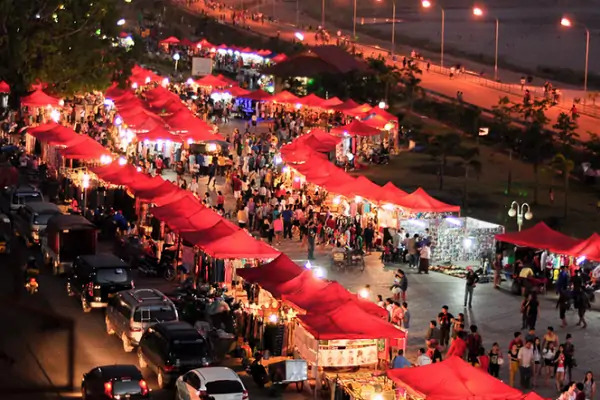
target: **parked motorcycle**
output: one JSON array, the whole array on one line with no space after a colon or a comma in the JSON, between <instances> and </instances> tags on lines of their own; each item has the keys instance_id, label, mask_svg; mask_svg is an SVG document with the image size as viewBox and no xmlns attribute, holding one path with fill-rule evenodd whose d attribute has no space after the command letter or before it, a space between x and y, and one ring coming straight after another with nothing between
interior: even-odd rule
<instances>
[{"instance_id":1,"label":"parked motorcycle","mask_svg":"<svg viewBox=\"0 0 600 400\"><path fill-rule=\"evenodd\" d=\"M35 277L31 277L27 283L25 284L25 288L27 292L31 295L32 295L38 292L39 285L36 278Z\"/></svg>"},{"instance_id":2,"label":"parked motorcycle","mask_svg":"<svg viewBox=\"0 0 600 400\"><path fill-rule=\"evenodd\" d=\"M139 272L149 277L161 277L168 281L173 281L176 276L176 271L172 264L173 259L172 256L166 254L159 260L158 258L147 255L140 256L137 263Z\"/></svg>"}]
</instances>

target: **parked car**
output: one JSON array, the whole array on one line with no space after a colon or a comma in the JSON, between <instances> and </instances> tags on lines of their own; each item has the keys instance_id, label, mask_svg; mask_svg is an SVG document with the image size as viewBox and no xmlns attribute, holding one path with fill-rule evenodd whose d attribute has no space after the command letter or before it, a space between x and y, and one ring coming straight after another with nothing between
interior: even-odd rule
<instances>
[{"instance_id":1,"label":"parked car","mask_svg":"<svg viewBox=\"0 0 600 400\"><path fill-rule=\"evenodd\" d=\"M9 202L9 208L11 213L15 213L17 211L26 204L37 202L43 202L44 198L40 190L34 186L30 185L21 185L10 188L7 193Z\"/></svg>"},{"instance_id":2,"label":"parked car","mask_svg":"<svg viewBox=\"0 0 600 400\"><path fill-rule=\"evenodd\" d=\"M209 345L205 338L189 323L179 321L160 323L147 329L139 343L137 354L140 368L149 368L157 374L158 387L163 388L172 386L179 376L195 368L205 367L210 364Z\"/></svg>"},{"instance_id":3,"label":"parked car","mask_svg":"<svg viewBox=\"0 0 600 400\"><path fill-rule=\"evenodd\" d=\"M216 400L249 400L248 392L237 374L229 368L225 367L207 367L192 370L178 378L176 382L176 400L198 399L207 396Z\"/></svg>"},{"instance_id":4,"label":"parked car","mask_svg":"<svg viewBox=\"0 0 600 400\"><path fill-rule=\"evenodd\" d=\"M29 245L40 244L40 233L46 229L49 220L54 216L62 214L61 210L54 203L46 202L34 202L25 205L18 210L14 218L14 227L16 234L22 238L28 246Z\"/></svg>"},{"instance_id":5,"label":"parked car","mask_svg":"<svg viewBox=\"0 0 600 400\"><path fill-rule=\"evenodd\" d=\"M89 312L93 308L101 308L107 306L109 298L114 297L118 291L133 289L134 285L131 274L131 270L125 262L119 258L111 254L101 254L97 255L87 255L78 257L73 264L73 268L67 280L67 291L70 296L80 296L83 312Z\"/></svg>"},{"instance_id":6,"label":"parked car","mask_svg":"<svg viewBox=\"0 0 600 400\"><path fill-rule=\"evenodd\" d=\"M49 219L45 231L41 237L40 247L45 265L49 266L56 275L70 271L73 261L79 256L96 254L97 236L97 230L95 226L85 218L79 215L56 215Z\"/></svg>"},{"instance_id":7,"label":"parked car","mask_svg":"<svg viewBox=\"0 0 600 400\"><path fill-rule=\"evenodd\" d=\"M122 340L124 351L130 352L138 345L144 331L149 327L160 322L178 321L178 316L177 309L171 300L158 290L154 289L133 289L126 291L120 292L110 299L107 307L105 320L107 333L110 335L114 334Z\"/></svg>"},{"instance_id":8,"label":"parked car","mask_svg":"<svg viewBox=\"0 0 600 400\"><path fill-rule=\"evenodd\" d=\"M140 400L149 398L149 388L140 371L133 365L108 365L94 368L83 375L81 387L82 399L87 400L94 400L117 399Z\"/></svg>"}]
</instances>

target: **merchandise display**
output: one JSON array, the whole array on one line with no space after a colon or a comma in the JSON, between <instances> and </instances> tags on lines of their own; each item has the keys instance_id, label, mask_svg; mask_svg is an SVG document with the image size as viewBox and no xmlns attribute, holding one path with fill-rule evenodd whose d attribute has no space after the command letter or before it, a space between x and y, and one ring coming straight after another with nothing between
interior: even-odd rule
<instances>
[{"instance_id":1,"label":"merchandise display","mask_svg":"<svg viewBox=\"0 0 600 400\"><path fill-rule=\"evenodd\" d=\"M337 399L341 399L346 398L360 400L370 400L376 398L379 400L395 400L395 394L393 381L386 377L385 374L370 370L358 370L360 371L349 373L341 373L325 372L324 376L332 393L332 398Z\"/></svg>"}]
</instances>

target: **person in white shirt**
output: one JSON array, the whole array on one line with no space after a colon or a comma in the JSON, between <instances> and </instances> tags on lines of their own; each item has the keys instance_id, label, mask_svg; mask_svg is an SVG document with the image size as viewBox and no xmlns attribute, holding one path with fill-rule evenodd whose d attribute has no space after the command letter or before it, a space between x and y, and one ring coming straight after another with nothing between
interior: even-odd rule
<instances>
[{"instance_id":1,"label":"person in white shirt","mask_svg":"<svg viewBox=\"0 0 600 400\"><path fill-rule=\"evenodd\" d=\"M431 364L432 362L431 358L427 355L425 349L421 347L418 351L418 355L417 360L415 364L417 366L422 366Z\"/></svg>"}]
</instances>

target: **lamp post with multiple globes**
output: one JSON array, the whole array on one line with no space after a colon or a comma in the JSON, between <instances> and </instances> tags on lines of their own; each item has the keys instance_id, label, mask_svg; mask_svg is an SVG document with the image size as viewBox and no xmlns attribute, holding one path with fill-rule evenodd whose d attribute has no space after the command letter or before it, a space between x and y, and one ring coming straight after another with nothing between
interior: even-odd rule
<instances>
[{"instance_id":1,"label":"lamp post with multiple globes","mask_svg":"<svg viewBox=\"0 0 600 400\"><path fill-rule=\"evenodd\" d=\"M531 212L531 208L528 203L524 203L520 204L515 201L513 201L508 212L509 217L516 217L518 227L518 231L521 231L524 220L531 220L533 217L533 213Z\"/></svg>"}]
</instances>

